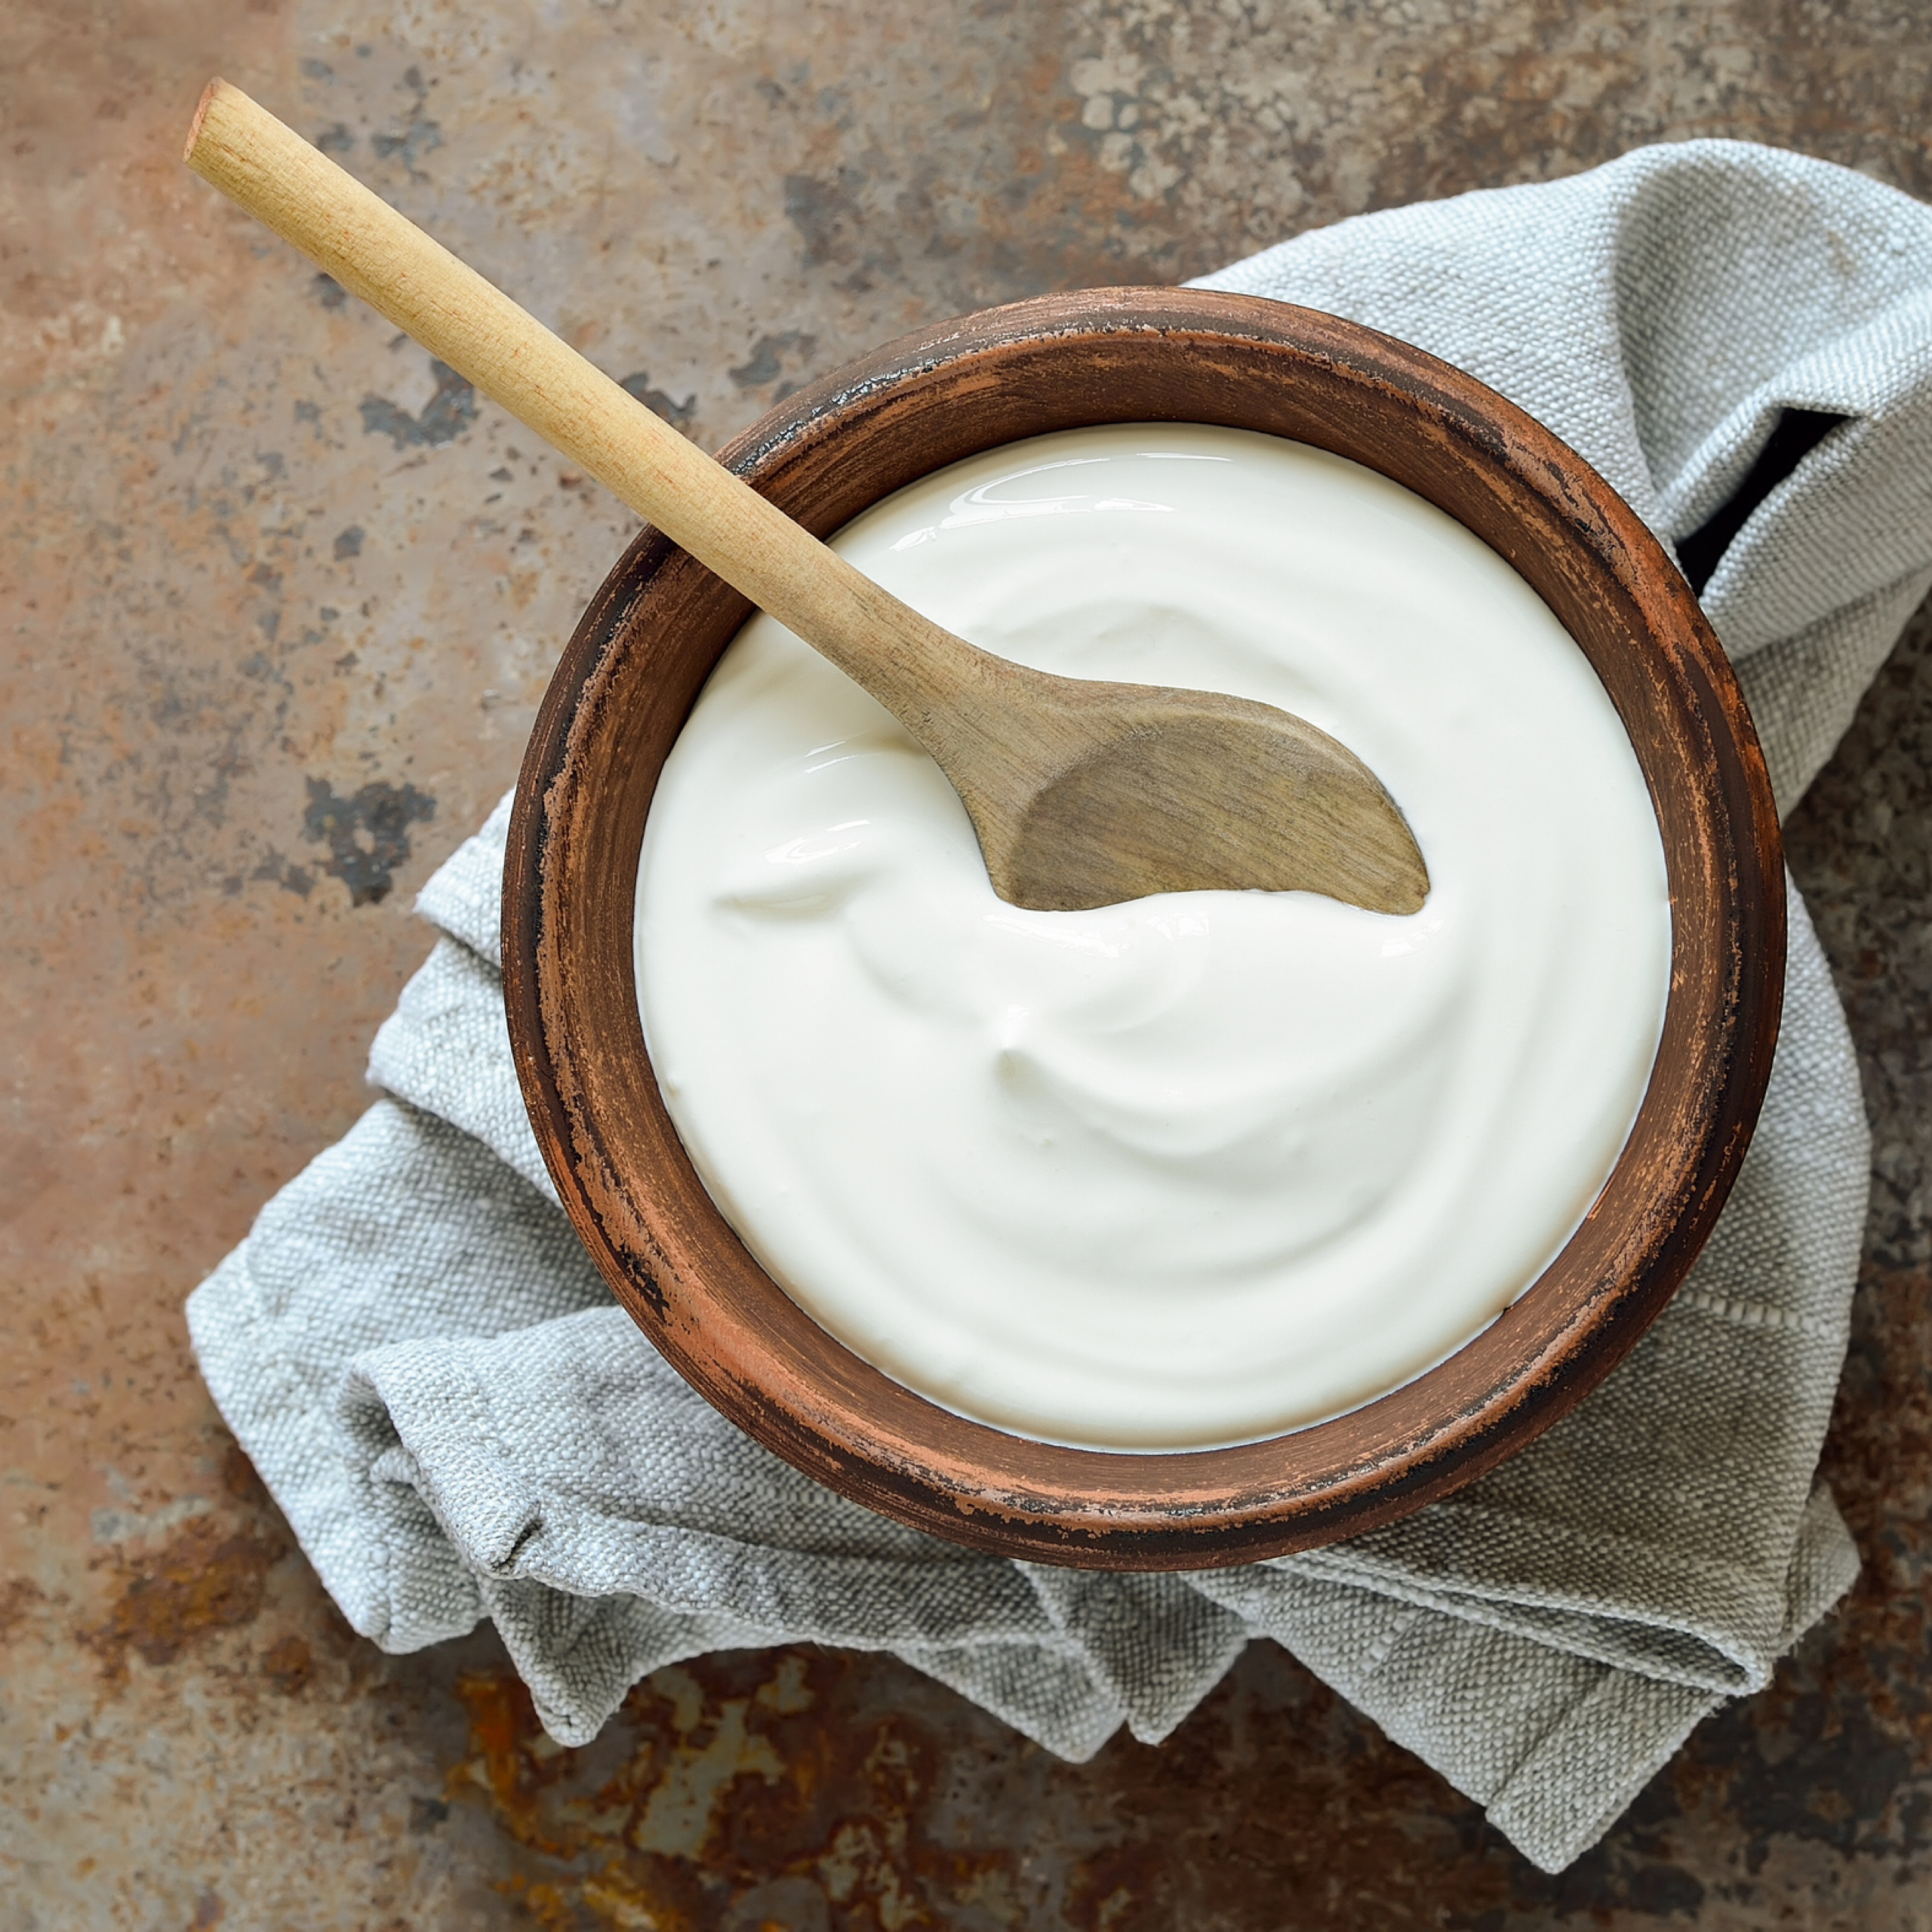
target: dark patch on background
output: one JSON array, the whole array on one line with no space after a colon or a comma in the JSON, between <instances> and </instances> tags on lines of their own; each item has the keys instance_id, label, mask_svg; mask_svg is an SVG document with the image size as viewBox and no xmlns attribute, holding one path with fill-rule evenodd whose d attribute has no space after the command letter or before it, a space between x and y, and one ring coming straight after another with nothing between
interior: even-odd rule
<instances>
[{"instance_id":1,"label":"dark patch on background","mask_svg":"<svg viewBox=\"0 0 1932 1932\"><path fill-rule=\"evenodd\" d=\"M773 381L783 372L783 358L794 354L800 361L808 361L817 348L816 337L795 330L760 337L746 364L731 368L728 372L734 383L743 389L756 387Z\"/></svg>"},{"instance_id":2,"label":"dark patch on background","mask_svg":"<svg viewBox=\"0 0 1932 1932\"><path fill-rule=\"evenodd\" d=\"M399 157L412 179L426 179L417 162L430 151L443 145L438 123L423 114L429 89L418 67L412 66L405 71L401 85L415 96L414 109L408 125L402 133L373 135L371 143L378 159Z\"/></svg>"},{"instance_id":3,"label":"dark patch on background","mask_svg":"<svg viewBox=\"0 0 1932 1932\"><path fill-rule=\"evenodd\" d=\"M442 144L438 122L418 117L402 134L375 135L371 142L378 158L386 159L399 155L412 179L427 179L415 164L422 155Z\"/></svg>"},{"instance_id":4,"label":"dark patch on background","mask_svg":"<svg viewBox=\"0 0 1932 1932\"><path fill-rule=\"evenodd\" d=\"M723 1932L765 1932L765 1927L783 1927L789 1932L827 1932L831 1924L830 1909L824 1891L814 1881L797 1874L765 1881L734 1899L723 1925Z\"/></svg>"},{"instance_id":5,"label":"dark patch on background","mask_svg":"<svg viewBox=\"0 0 1932 1932\"><path fill-rule=\"evenodd\" d=\"M695 392L678 403L661 389L651 386L648 371L637 371L621 379L620 386L654 413L681 429L691 423L695 414Z\"/></svg>"},{"instance_id":6,"label":"dark patch on background","mask_svg":"<svg viewBox=\"0 0 1932 1932\"><path fill-rule=\"evenodd\" d=\"M783 180L784 211L804 241L804 266L849 260L854 254L855 232L861 221L859 208L851 188L861 177L855 171L841 167L831 181L801 174L788 175Z\"/></svg>"},{"instance_id":7,"label":"dark patch on background","mask_svg":"<svg viewBox=\"0 0 1932 1932\"><path fill-rule=\"evenodd\" d=\"M327 309L338 310L346 306L346 291L331 277L325 273L318 273L312 279L311 287L321 305Z\"/></svg>"},{"instance_id":8,"label":"dark patch on background","mask_svg":"<svg viewBox=\"0 0 1932 1932\"><path fill-rule=\"evenodd\" d=\"M394 872L408 862L412 852L409 826L434 818L435 798L407 784L398 787L382 781L366 784L346 798L337 795L328 780L309 778L303 832L309 841L328 845L329 854L321 869L347 885L353 906L379 903L392 890Z\"/></svg>"},{"instance_id":9,"label":"dark patch on background","mask_svg":"<svg viewBox=\"0 0 1932 1932\"><path fill-rule=\"evenodd\" d=\"M334 556L337 561L360 556L365 534L361 526L351 525L337 534L334 543Z\"/></svg>"},{"instance_id":10,"label":"dark patch on background","mask_svg":"<svg viewBox=\"0 0 1932 1932\"><path fill-rule=\"evenodd\" d=\"M417 415L411 415L388 398L371 394L364 398L359 408L365 433L390 435L398 450L411 445L434 446L450 441L472 424L478 411L475 392L471 383L441 361L432 358L431 368L436 386L435 393Z\"/></svg>"},{"instance_id":11,"label":"dark patch on background","mask_svg":"<svg viewBox=\"0 0 1932 1932\"><path fill-rule=\"evenodd\" d=\"M251 881L274 883L298 897L306 898L312 890L314 878L308 868L289 862L278 852L271 848L248 876Z\"/></svg>"},{"instance_id":12,"label":"dark patch on background","mask_svg":"<svg viewBox=\"0 0 1932 1932\"><path fill-rule=\"evenodd\" d=\"M448 1802L440 1799L412 1796L411 1799L408 1829L412 1834L426 1835L447 1821L450 1814L450 1807Z\"/></svg>"}]
</instances>

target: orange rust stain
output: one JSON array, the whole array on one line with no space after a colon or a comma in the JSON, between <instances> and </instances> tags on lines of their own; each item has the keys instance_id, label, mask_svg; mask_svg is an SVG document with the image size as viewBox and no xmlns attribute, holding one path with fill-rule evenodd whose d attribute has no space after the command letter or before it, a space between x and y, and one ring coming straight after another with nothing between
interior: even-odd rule
<instances>
[{"instance_id":1,"label":"orange rust stain","mask_svg":"<svg viewBox=\"0 0 1932 1932\"><path fill-rule=\"evenodd\" d=\"M660 1672L635 1687L594 1752L560 1749L541 1735L528 1691L509 1674L475 1673L460 1679L456 1689L470 1717L468 1755L448 1783L456 1798L481 1793L508 1837L535 1857L502 1888L540 1926L645 1927L674 1932L716 1925L734 1897L775 1879L825 1897L839 1925L912 1928L940 1924L955 1901L1007 1897L1015 1880L1012 1854L936 1844L924 1835L921 1810L938 1784L941 1749L901 1711L861 1709L870 1660L799 1647L774 1654L734 1654L693 1660ZM731 1921L749 1932L761 1921L753 1917Z\"/></svg>"},{"instance_id":2,"label":"orange rust stain","mask_svg":"<svg viewBox=\"0 0 1932 1932\"><path fill-rule=\"evenodd\" d=\"M261 1610L268 1571L288 1553L287 1545L248 1529L223 1537L219 1525L205 1518L195 1519L161 1552L125 1564L124 1586L106 1622L84 1638L103 1659L111 1675L122 1672L131 1649L152 1666L170 1664L187 1644L211 1633L253 1622Z\"/></svg>"},{"instance_id":3,"label":"orange rust stain","mask_svg":"<svg viewBox=\"0 0 1932 1932\"><path fill-rule=\"evenodd\" d=\"M34 1605L46 1601L46 1594L30 1578L15 1577L0 1588L0 1643L7 1641L24 1621Z\"/></svg>"},{"instance_id":4,"label":"orange rust stain","mask_svg":"<svg viewBox=\"0 0 1932 1932\"><path fill-rule=\"evenodd\" d=\"M449 1784L455 1795L464 1782L480 1786L489 1793L499 1819L519 1844L565 1857L568 1847L548 1839L540 1826L536 1801L544 1772L530 1747L540 1734L528 1688L513 1675L466 1673L455 1681L455 1694L469 1714L470 1757L450 1775Z\"/></svg>"}]
</instances>

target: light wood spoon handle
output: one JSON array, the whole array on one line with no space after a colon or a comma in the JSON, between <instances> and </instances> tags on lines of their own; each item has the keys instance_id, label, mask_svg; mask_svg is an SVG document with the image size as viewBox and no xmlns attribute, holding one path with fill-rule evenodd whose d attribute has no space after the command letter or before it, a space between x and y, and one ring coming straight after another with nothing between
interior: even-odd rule
<instances>
[{"instance_id":1,"label":"light wood spoon handle","mask_svg":"<svg viewBox=\"0 0 1932 1932\"><path fill-rule=\"evenodd\" d=\"M998 661L931 622L869 580L666 423L511 300L238 89L217 78L205 91L183 150L186 164L612 491L621 500L854 678L926 742L935 705L986 679ZM854 641L875 637L891 651L860 652Z\"/></svg>"},{"instance_id":2,"label":"light wood spoon handle","mask_svg":"<svg viewBox=\"0 0 1932 1932\"><path fill-rule=\"evenodd\" d=\"M504 295L239 91L216 79L202 97L183 155L189 166L301 251L872 694L937 762L971 816L995 891L1012 903L1048 911L1100 906L1160 891L1213 889L1318 890L1379 911L1413 912L1427 894L1427 870L1405 821L1373 773L1336 740L1287 712L1229 695L1060 678L984 653L927 619L855 569L663 422Z\"/></svg>"}]
</instances>

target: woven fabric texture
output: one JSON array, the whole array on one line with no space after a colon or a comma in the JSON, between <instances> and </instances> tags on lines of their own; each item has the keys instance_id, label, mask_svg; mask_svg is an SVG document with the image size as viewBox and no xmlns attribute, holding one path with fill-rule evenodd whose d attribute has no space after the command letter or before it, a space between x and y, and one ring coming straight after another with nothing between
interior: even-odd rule
<instances>
[{"instance_id":1,"label":"woven fabric texture","mask_svg":"<svg viewBox=\"0 0 1932 1932\"><path fill-rule=\"evenodd\" d=\"M892 1652L1070 1759L1087 1758L1119 1727L1156 1742L1181 1723L1251 1639L1271 1637L1453 1783L1540 1866L1558 1870L1595 1841L1704 1714L1764 1684L1777 1657L1849 1586L1857 1558L1814 1468L1841 1362L1866 1197L1869 1150L1852 1049L1815 937L1794 894L1785 1022L1766 1107L1734 1197L1687 1283L1631 1357L1589 1401L1514 1460L1441 1504L1350 1543L1271 1563L1177 1577L1104 1577L986 1558L894 1524L814 1485L746 1438L688 1389L614 1305L556 1207L518 1094L503 1017L496 924L507 804L432 878L418 906L441 935L374 1044L370 1075L383 1094L349 1134L285 1187L188 1306L208 1384L345 1614L386 1649L413 1650L494 1620L556 1739L588 1742L641 1675L709 1649L806 1640ZM1364 217L1267 251L1204 284L1306 303L1368 323L1457 362L1531 411L1590 459L1667 541L1686 537L1740 491L1786 408L1844 417L1758 505L1721 558L1703 600L1747 687L1787 808L1826 758L1904 620L1932 584L1932 214L1903 195L1830 165L1738 143L1647 149L1586 176Z\"/></svg>"}]
</instances>

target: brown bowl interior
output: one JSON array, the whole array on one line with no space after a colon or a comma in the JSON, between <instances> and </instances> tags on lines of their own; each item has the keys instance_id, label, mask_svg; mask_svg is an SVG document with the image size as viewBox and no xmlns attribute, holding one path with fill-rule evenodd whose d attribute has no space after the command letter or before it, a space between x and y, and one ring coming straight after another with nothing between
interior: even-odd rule
<instances>
[{"instance_id":1,"label":"brown bowl interior","mask_svg":"<svg viewBox=\"0 0 1932 1932\"><path fill-rule=\"evenodd\" d=\"M1529 1441L1607 1374L1667 1301L1705 1240L1738 1169L1761 1103L1775 1041L1785 961L1781 849L1769 784L1743 700L1722 652L1679 574L1633 513L1573 451L1474 380L1405 345L1334 318L1259 300L1186 291L1112 291L1044 299L986 312L898 343L795 397L734 443L724 459L805 525L823 534L908 481L976 452L1042 432L1105 422L1170 420L1249 427L1315 445L1377 469L1432 501L1487 540L1538 591L1593 662L1627 727L1656 804L1672 892L1674 970L1660 1057L1634 1131L1596 1207L1543 1277L1486 1331L1423 1377L1346 1416L1275 1439L1217 1451L1126 1455L1039 1444L950 1414L886 1378L813 1324L753 1260L708 1198L662 1105L640 1028L631 962L634 887L644 829L658 771L704 680L748 614L747 601L649 528L622 558L586 614L556 672L521 771L505 882L505 970L512 1043L534 1125L568 1212L618 1297L657 1346L721 1412L810 1476L902 1521L989 1552L1090 1568L1185 1568L1248 1561L1334 1540L1434 1500Z\"/></svg>"}]
</instances>

